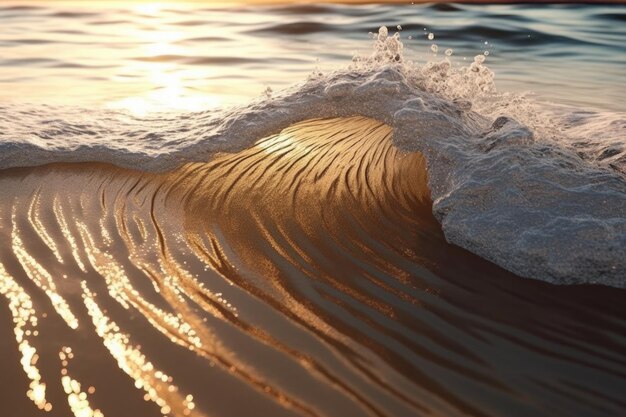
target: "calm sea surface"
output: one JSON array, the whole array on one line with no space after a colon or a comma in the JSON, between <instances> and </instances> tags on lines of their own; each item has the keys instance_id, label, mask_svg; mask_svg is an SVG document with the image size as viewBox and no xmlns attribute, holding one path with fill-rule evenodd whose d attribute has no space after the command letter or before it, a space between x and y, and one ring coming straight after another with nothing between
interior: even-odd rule
<instances>
[{"instance_id":1,"label":"calm sea surface","mask_svg":"<svg viewBox=\"0 0 626 417\"><path fill-rule=\"evenodd\" d=\"M260 6L247 5L213 6L207 3L179 4L174 3L60 2L20 3L5 0L0 7L0 102L62 104L124 108L140 113L156 110L201 110L213 107L244 103L270 89L277 90L304 79L317 68L324 71L347 66L355 52L369 53L371 41L368 34L385 25L394 30L400 24L406 59L422 62L445 58L444 51L451 48L453 65L464 65L476 55L488 52L487 65L495 71L498 88L502 91L531 91L544 100L608 110L624 110L626 95L626 7L590 5L350 5ZM431 51L432 43L438 46L438 55Z\"/></svg>"}]
</instances>

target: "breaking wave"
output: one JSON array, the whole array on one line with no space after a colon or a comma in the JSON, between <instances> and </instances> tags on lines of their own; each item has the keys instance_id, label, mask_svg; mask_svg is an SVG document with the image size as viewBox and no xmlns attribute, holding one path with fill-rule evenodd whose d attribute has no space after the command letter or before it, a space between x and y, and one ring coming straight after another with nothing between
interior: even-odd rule
<instances>
[{"instance_id":1,"label":"breaking wave","mask_svg":"<svg viewBox=\"0 0 626 417\"><path fill-rule=\"evenodd\" d=\"M169 170L186 162L207 161L217 152L235 152L247 148L260 139L302 121L310 119L360 116L375 119L393 129L393 144L404 152L419 152L426 157L435 217L440 221L447 239L522 276L557 283L595 283L625 287L626 265L626 151L622 139L626 119L620 114L568 111L555 106L543 108L522 96L496 93L492 73L484 64L485 56L479 55L467 68L453 68L448 60L419 65L404 61L402 41L383 27L375 37L374 52L368 56L357 56L348 69L328 74L314 73L302 85L258 100L245 107L216 112L159 115L148 119L106 111L95 118L69 119L55 113L56 109L3 109L0 166L5 168L57 162L79 162L94 161L151 171Z\"/></svg>"},{"instance_id":2,"label":"breaking wave","mask_svg":"<svg viewBox=\"0 0 626 417\"><path fill-rule=\"evenodd\" d=\"M624 124L618 115L542 110L525 98L495 93L492 74L481 55L467 68L455 69L446 60L419 66L404 61L401 41L381 28L371 56L356 57L350 68L328 74L316 73L299 86L258 99L246 107L216 112L160 115L144 119L109 110L89 117L58 108L3 108L0 132L0 190L0 293L7 298L20 357L6 363L0 375L25 375L28 396L23 396L21 384L2 383L16 413L36 407L56 415L126 415L348 415L352 416L473 415L618 415L623 408L625 311L622 291L605 287L626 287L626 184L624 180L624 151L610 129ZM605 136L585 140L593 125L608 125ZM552 286L540 280L561 284L597 283L605 286Z\"/></svg>"}]
</instances>

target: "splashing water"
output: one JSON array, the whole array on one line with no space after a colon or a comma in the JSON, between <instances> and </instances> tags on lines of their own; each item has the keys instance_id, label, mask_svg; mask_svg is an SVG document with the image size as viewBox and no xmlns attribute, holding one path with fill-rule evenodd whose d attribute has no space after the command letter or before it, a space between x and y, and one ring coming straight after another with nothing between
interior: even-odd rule
<instances>
[{"instance_id":1,"label":"splashing water","mask_svg":"<svg viewBox=\"0 0 626 417\"><path fill-rule=\"evenodd\" d=\"M497 54L478 53L468 65L458 65L450 55L415 63L400 35L382 27L372 37L372 51L354 56L350 64L333 71L317 69L303 82L283 90L269 87L249 105L218 110L138 115L118 110L89 111L65 106L2 105L0 116L0 182L0 292L8 307L2 329L13 335L0 348L3 358L1 399L12 414L74 416L163 415L381 416L412 415L620 415L623 410L625 308L622 301L626 272L626 194L623 114L580 110L537 102L530 96L499 91L490 64ZM598 286L552 286L542 281L559 284L603 284ZM323 13L323 6L306 6L307 13ZM397 29L410 34L410 24Z\"/></svg>"}]
</instances>

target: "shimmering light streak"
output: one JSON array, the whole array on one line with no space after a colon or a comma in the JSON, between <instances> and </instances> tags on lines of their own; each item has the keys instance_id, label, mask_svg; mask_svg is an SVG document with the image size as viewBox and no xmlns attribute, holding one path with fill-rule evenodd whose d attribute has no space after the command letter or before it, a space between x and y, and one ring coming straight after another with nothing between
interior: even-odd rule
<instances>
[{"instance_id":1,"label":"shimmering light streak","mask_svg":"<svg viewBox=\"0 0 626 417\"><path fill-rule=\"evenodd\" d=\"M89 261L93 268L105 279L110 295L114 298L123 306L128 309L131 305L143 314L152 325L173 341L188 347L200 347L202 344L193 327L180 316L166 312L144 299L138 291L131 284L122 266L110 255L99 250L85 225L79 222L78 226L83 245Z\"/></svg>"},{"instance_id":2,"label":"shimmering light streak","mask_svg":"<svg viewBox=\"0 0 626 417\"><path fill-rule=\"evenodd\" d=\"M52 252L59 263L63 265L64 261L59 251L58 246L54 239L50 235L48 231L41 220L40 211L41 213L40 193L38 192L33 198L29 207L29 219L34 229L42 240Z\"/></svg>"},{"instance_id":3,"label":"shimmering light streak","mask_svg":"<svg viewBox=\"0 0 626 417\"><path fill-rule=\"evenodd\" d=\"M42 377L37 365L39 357L35 348L29 343L28 336L35 335L38 321L30 296L15 281L6 271L3 265L0 263L0 293L6 297L11 312L13 317L15 338L22 357L20 362L24 371L30 382L27 397L32 400L39 409L46 411L52 411L52 404L46 400L46 384L42 381Z\"/></svg>"},{"instance_id":4,"label":"shimmering light streak","mask_svg":"<svg viewBox=\"0 0 626 417\"><path fill-rule=\"evenodd\" d=\"M102 340L104 345L115 359L119 367L128 375L135 380L135 386L139 389L143 389L146 394L144 398L157 404L160 408L161 413L165 415L203 416L203 414L196 410L191 396L182 395L170 376L156 368L146 357L137 346L133 346L128 335L122 332L121 328L113 321L109 319L96 302L96 294L90 291L87 285L84 281L82 285L84 302L89 314L92 319L95 330Z\"/></svg>"},{"instance_id":5,"label":"shimmering light streak","mask_svg":"<svg viewBox=\"0 0 626 417\"><path fill-rule=\"evenodd\" d=\"M70 246L73 257L82 272L83 270L86 274L87 270L83 261L79 253L79 249L77 245L76 241L70 229L66 220L64 211L58 198L55 198L53 204L53 209L57 220L62 231Z\"/></svg>"},{"instance_id":6,"label":"shimmering light streak","mask_svg":"<svg viewBox=\"0 0 626 417\"><path fill-rule=\"evenodd\" d=\"M70 328L74 329L78 328L78 320L72 312L66 300L61 296L57 290L55 282L51 275L27 250L20 236L16 221L16 212L15 207L12 213L12 233L11 235L13 252L19 261L27 275L34 283L46 293L56 311L60 315Z\"/></svg>"},{"instance_id":7,"label":"shimmering light streak","mask_svg":"<svg viewBox=\"0 0 626 417\"><path fill-rule=\"evenodd\" d=\"M71 348L64 346L59 355L63 366L61 382L64 390L68 397L68 404L75 417L104 417L104 414L98 409L93 410L88 400L87 393L81 390L81 385L79 382L68 375L67 366L68 362L73 358L73 354ZM93 386L90 391L94 392Z\"/></svg>"}]
</instances>

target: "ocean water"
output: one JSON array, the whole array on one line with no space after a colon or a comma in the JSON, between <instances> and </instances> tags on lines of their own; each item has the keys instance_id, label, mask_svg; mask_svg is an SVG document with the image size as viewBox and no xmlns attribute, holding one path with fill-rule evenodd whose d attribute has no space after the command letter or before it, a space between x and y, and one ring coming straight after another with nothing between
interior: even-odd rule
<instances>
[{"instance_id":1,"label":"ocean water","mask_svg":"<svg viewBox=\"0 0 626 417\"><path fill-rule=\"evenodd\" d=\"M613 416L625 414L626 368L626 47L626 7L601 5L462 5L452 4L270 5L146 2L10 2L0 4L0 336L0 414L12 416L450 416Z\"/></svg>"},{"instance_id":2,"label":"ocean water","mask_svg":"<svg viewBox=\"0 0 626 417\"><path fill-rule=\"evenodd\" d=\"M626 93L622 87L626 82L624 39L624 6L590 5L544 5L376 4L348 5L337 4L260 6L240 4L216 6L209 2L63 2L21 2L4 1L0 7L2 26L0 45L0 97L3 102L61 104L123 108L141 114L156 110L205 110L211 107L247 103L268 88L279 90L303 80L316 69L328 71L345 67L355 53L370 53L369 34L385 24L393 31L399 24L407 59L422 63L446 57L445 51L451 49L450 61L455 65L467 65L475 55L488 52L488 65L497 75L498 88L503 91L531 93L545 100L592 109L623 111ZM432 43L438 46L437 55L431 51Z\"/></svg>"}]
</instances>

